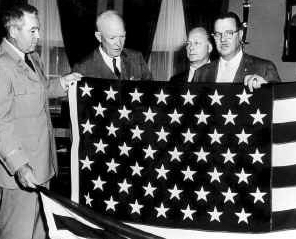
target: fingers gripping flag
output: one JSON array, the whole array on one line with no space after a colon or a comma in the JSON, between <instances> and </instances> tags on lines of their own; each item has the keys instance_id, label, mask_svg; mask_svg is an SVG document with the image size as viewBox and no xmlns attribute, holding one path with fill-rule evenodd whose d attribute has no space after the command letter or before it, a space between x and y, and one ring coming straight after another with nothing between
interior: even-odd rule
<instances>
[{"instance_id":1,"label":"fingers gripping flag","mask_svg":"<svg viewBox=\"0 0 296 239\"><path fill-rule=\"evenodd\" d=\"M277 106L276 99L285 104L292 95L291 90L286 91L285 88L296 90L295 84L286 84L275 86L267 85L251 94L243 85L219 84L187 84L174 86L165 82L148 82L114 81L86 78L70 90L71 114L73 135L72 156L72 199L101 213L128 222L153 226L193 230L201 230L260 233L289 228L295 228L295 177L293 151L295 147L287 142L293 141L293 123L289 123L280 111L281 118L273 122L278 116L275 108L284 109L281 103ZM281 134L282 130L289 132L288 139ZM179 238L172 234L169 238Z\"/></svg>"}]
</instances>

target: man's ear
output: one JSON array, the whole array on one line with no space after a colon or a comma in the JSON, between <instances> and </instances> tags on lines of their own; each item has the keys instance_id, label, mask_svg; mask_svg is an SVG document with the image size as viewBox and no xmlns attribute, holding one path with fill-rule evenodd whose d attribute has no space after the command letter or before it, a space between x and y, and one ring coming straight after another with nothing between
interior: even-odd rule
<instances>
[{"instance_id":1,"label":"man's ear","mask_svg":"<svg viewBox=\"0 0 296 239\"><path fill-rule=\"evenodd\" d=\"M241 28L238 33L239 35L239 40L242 41L243 35L243 30Z\"/></svg>"},{"instance_id":2,"label":"man's ear","mask_svg":"<svg viewBox=\"0 0 296 239\"><path fill-rule=\"evenodd\" d=\"M18 30L17 27L18 26L12 25L9 27L8 34L11 38L16 38Z\"/></svg>"},{"instance_id":3,"label":"man's ear","mask_svg":"<svg viewBox=\"0 0 296 239\"><path fill-rule=\"evenodd\" d=\"M95 35L96 39L100 42L101 42L101 32L97 31L96 30Z\"/></svg>"},{"instance_id":4,"label":"man's ear","mask_svg":"<svg viewBox=\"0 0 296 239\"><path fill-rule=\"evenodd\" d=\"M212 44L210 43L208 43L208 53L210 54L212 52L213 48Z\"/></svg>"}]
</instances>

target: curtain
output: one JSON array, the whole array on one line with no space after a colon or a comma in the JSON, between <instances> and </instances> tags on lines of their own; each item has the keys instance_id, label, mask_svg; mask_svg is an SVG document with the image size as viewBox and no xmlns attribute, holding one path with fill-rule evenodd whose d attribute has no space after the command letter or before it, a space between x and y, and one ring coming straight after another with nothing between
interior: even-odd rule
<instances>
[{"instance_id":1,"label":"curtain","mask_svg":"<svg viewBox=\"0 0 296 239\"><path fill-rule=\"evenodd\" d=\"M56 0L28 0L28 3L34 6L38 9L40 22L40 34L39 49L42 60L44 64L44 70L45 74L49 77L56 77L66 73L70 71L68 60L65 54L63 41L60 26L60 20L58 12L57 4Z\"/></svg>"},{"instance_id":2,"label":"curtain","mask_svg":"<svg viewBox=\"0 0 296 239\"><path fill-rule=\"evenodd\" d=\"M208 31L212 32L213 28L213 22L214 20L220 13L228 11L229 0L208 0L204 1L198 0L183 0L184 13L185 17L185 21L187 32L191 29L197 26L205 27Z\"/></svg>"},{"instance_id":3,"label":"curtain","mask_svg":"<svg viewBox=\"0 0 296 239\"><path fill-rule=\"evenodd\" d=\"M184 17L182 0L163 0L161 6L160 13L158 21L153 43L151 57L150 55L149 65L153 75L156 80L167 80L176 72L175 65L177 64L174 64L178 58L177 56L181 49L181 53L183 46L186 39L186 33Z\"/></svg>"},{"instance_id":4,"label":"curtain","mask_svg":"<svg viewBox=\"0 0 296 239\"><path fill-rule=\"evenodd\" d=\"M155 33L157 21L159 14L161 4L161 0L124 0L123 5L123 18L125 22L126 28L126 40L125 47L141 51L146 61L148 60L151 51L153 39Z\"/></svg>"},{"instance_id":5,"label":"curtain","mask_svg":"<svg viewBox=\"0 0 296 239\"><path fill-rule=\"evenodd\" d=\"M57 0L58 8L60 16L61 22L61 28L66 52L71 66L75 63L79 61L84 57L90 53L96 47L98 43L94 35L96 29L95 27L95 23L97 11L98 0Z\"/></svg>"}]
</instances>

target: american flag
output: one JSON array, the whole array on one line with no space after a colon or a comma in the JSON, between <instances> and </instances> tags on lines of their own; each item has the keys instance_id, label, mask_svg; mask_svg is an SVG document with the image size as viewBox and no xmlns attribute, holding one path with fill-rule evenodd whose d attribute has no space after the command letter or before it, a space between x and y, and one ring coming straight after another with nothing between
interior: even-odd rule
<instances>
[{"instance_id":1,"label":"american flag","mask_svg":"<svg viewBox=\"0 0 296 239\"><path fill-rule=\"evenodd\" d=\"M294 186L296 182L295 166L296 144L291 142L296 138L295 123L289 123L296 113L292 112L296 104L293 98L296 87L294 83L278 85L267 85L252 93L241 84L185 84L175 85L165 82L118 81L99 79L84 78L77 85L71 88L69 96L73 137L71 161L72 187L72 200L87 206L97 212L127 222L146 225L179 229L261 233L282 229L295 228L296 191ZM289 114L287 120L284 110Z\"/></svg>"}]
</instances>

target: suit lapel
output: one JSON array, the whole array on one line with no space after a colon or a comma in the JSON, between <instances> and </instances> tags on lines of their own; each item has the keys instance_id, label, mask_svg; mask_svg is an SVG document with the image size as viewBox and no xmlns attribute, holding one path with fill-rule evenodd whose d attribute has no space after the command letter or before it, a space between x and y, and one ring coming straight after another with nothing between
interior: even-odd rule
<instances>
[{"instance_id":1,"label":"suit lapel","mask_svg":"<svg viewBox=\"0 0 296 239\"><path fill-rule=\"evenodd\" d=\"M125 51L123 50L121 54L121 79L130 80L132 79L130 79L131 73L131 62L129 60L127 55Z\"/></svg>"},{"instance_id":2,"label":"suit lapel","mask_svg":"<svg viewBox=\"0 0 296 239\"><path fill-rule=\"evenodd\" d=\"M216 60L211 63L210 64L208 70L207 78L205 82L209 82L213 83L216 82L217 74L218 72L219 60Z\"/></svg>"},{"instance_id":3,"label":"suit lapel","mask_svg":"<svg viewBox=\"0 0 296 239\"><path fill-rule=\"evenodd\" d=\"M250 59L247 54L244 53L243 55L237 71L234 78L234 82L236 83L240 83L244 81L244 76L248 74L250 63L251 65Z\"/></svg>"},{"instance_id":4,"label":"suit lapel","mask_svg":"<svg viewBox=\"0 0 296 239\"><path fill-rule=\"evenodd\" d=\"M117 78L110 68L108 67L103 58L100 52L99 48L97 48L94 58L95 58L93 67L94 71L99 72L99 76L100 74L102 78L111 79L117 79ZM96 75L95 73L94 75Z\"/></svg>"}]
</instances>

